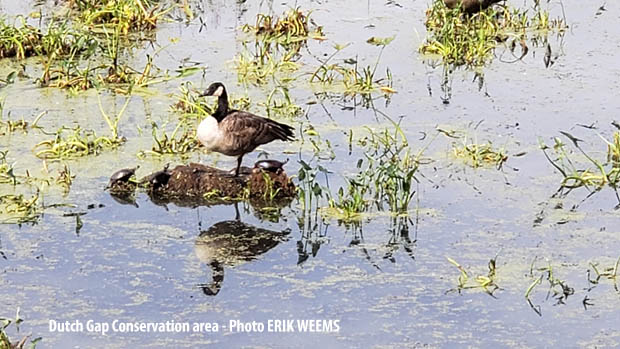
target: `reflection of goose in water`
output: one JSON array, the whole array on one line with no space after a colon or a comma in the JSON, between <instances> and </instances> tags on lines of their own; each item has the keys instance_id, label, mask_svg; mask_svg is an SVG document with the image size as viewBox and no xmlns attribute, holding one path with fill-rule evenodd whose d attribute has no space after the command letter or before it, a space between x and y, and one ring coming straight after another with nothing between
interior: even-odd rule
<instances>
[{"instance_id":1,"label":"reflection of goose in water","mask_svg":"<svg viewBox=\"0 0 620 349\"><path fill-rule=\"evenodd\" d=\"M216 223L208 229L201 232L195 242L195 252L198 258L209 266L212 272L212 283L199 284L206 295L213 296L219 293L224 277L224 265L233 266L254 260L288 238L289 230L278 232L260 228L244 223L239 220L229 220Z\"/></svg>"}]
</instances>

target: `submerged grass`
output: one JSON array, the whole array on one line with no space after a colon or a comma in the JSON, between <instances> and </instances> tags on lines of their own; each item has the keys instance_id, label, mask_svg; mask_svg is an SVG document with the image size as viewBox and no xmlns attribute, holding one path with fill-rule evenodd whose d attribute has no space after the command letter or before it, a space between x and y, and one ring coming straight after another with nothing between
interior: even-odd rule
<instances>
[{"instance_id":1,"label":"submerged grass","mask_svg":"<svg viewBox=\"0 0 620 349\"><path fill-rule=\"evenodd\" d=\"M422 54L433 55L439 55L444 64L460 66L465 65L472 67L484 66L492 61L496 47L503 44L513 52L517 46L522 50L519 59L526 55L529 49L526 42L529 38L535 46L541 42L546 42L546 36L551 32L561 34L565 32L568 27L563 19L550 19L549 13L538 5L534 9L534 14L530 16L527 11L508 7L492 7L471 15L464 15L459 8L451 9L446 7L443 0L436 0L428 10L425 24L429 34L426 40L419 49Z\"/></svg>"}]
</instances>

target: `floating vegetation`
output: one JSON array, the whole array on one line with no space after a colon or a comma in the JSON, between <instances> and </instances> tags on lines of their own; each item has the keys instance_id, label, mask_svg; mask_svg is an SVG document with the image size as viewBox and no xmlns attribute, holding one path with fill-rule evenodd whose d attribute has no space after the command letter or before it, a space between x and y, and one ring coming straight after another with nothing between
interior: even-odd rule
<instances>
[{"instance_id":1,"label":"floating vegetation","mask_svg":"<svg viewBox=\"0 0 620 349\"><path fill-rule=\"evenodd\" d=\"M598 285L603 277L604 278L613 281L614 289L619 293L618 282L617 278L620 265L620 256L613 266L604 268L600 270L597 263L590 263L590 267L588 270L588 280L590 284L594 285ZM594 274L595 278L591 278L592 274Z\"/></svg>"},{"instance_id":2,"label":"floating vegetation","mask_svg":"<svg viewBox=\"0 0 620 349\"><path fill-rule=\"evenodd\" d=\"M13 194L0 195L0 222L6 224L11 224L36 223L41 215L41 206L39 203L39 196L38 193L28 199L22 194L17 195Z\"/></svg>"},{"instance_id":3,"label":"floating vegetation","mask_svg":"<svg viewBox=\"0 0 620 349\"><path fill-rule=\"evenodd\" d=\"M0 349L23 349L27 342L30 336L24 336L20 341L16 342L11 342L7 333L7 330L13 323L15 327L20 325L23 321L19 314L19 308L18 308L15 316L13 319L2 317L0 315ZM36 343L42 339L40 337L30 341L30 348L33 349L36 347Z\"/></svg>"},{"instance_id":4,"label":"floating vegetation","mask_svg":"<svg viewBox=\"0 0 620 349\"><path fill-rule=\"evenodd\" d=\"M493 297L493 293L500 287L496 283L496 277L497 273L496 266L497 255L494 258L489 260L488 266L489 272L485 275L479 275L475 277L474 282L470 282L470 274L465 268L452 258L446 257L448 261L456 267L457 267L460 272L457 288L449 291L458 291L459 293L463 290L468 289L475 289L480 288Z\"/></svg>"},{"instance_id":5,"label":"floating vegetation","mask_svg":"<svg viewBox=\"0 0 620 349\"><path fill-rule=\"evenodd\" d=\"M53 21L48 25L46 33L42 33L40 29L34 27L26 24L24 17L19 17L15 20L16 24L8 24L4 18L0 18L0 58L14 57L17 59L24 59L33 56L50 56L63 57L75 55L93 48L97 43L92 35L87 32L74 30L69 28L65 22L61 23Z\"/></svg>"},{"instance_id":6,"label":"floating vegetation","mask_svg":"<svg viewBox=\"0 0 620 349\"><path fill-rule=\"evenodd\" d=\"M294 103L289 93L288 87L280 85L273 89L267 98L266 102L264 104L267 116L271 118L275 117L276 118L286 117L290 118L301 115L304 111L301 107Z\"/></svg>"},{"instance_id":7,"label":"floating vegetation","mask_svg":"<svg viewBox=\"0 0 620 349\"><path fill-rule=\"evenodd\" d=\"M464 15L459 8L450 9L446 7L443 0L436 0L428 11L425 23L429 36L419 49L422 54L440 56L444 64L459 66L464 65L471 67L477 67L486 65L492 61L496 47L503 45L515 54L517 47L521 51L516 60L522 59L528 52L527 39L535 46L543 44L550 50L546 37L551 32L562 35L568 28L564 19L550 19L549 13L538 5L534 7L535 12L533 16L529 16L527 11L508 7L491 7L471 15ZM547 66L551 63L544 62Z\"/></svg>"},{"instance_id":8,"label":"floating vegetation","mask_svg":"<svg viewBox=\"0 0 620 349\"><path fill-rule=\"evenodd\" d=\"M43 141L37 144L34 149L42 149L35 153L37 158L49 160L57 160L72 159L90 155L96 155L107 149L114 149L121 145L124 141L123 139L116 139L104 136L99 136L92 130L83 130L79 125L71 130L63 127L56 132L56 136L52 139ZM73 131L65 136L66 130Z\"/></svg>"},{"instance_id":9,"label":"floating vegetation","mask_svg":"<svg viewBox=\"0 0 620 349\"><path fill-rule=\"evenodd\" d=\"M489 140L487 144L478 144L474 142L469 142L467 137L464 137L461 145L454 144L452 150L454 156L463 160L468 165L474 168L478 168L484 166L493 166L500 170L505 162L507 161L508 157L504 148L495 148Z\"/></svg>"},{"instance_id":10,"label":"floating vegetation","mask_svg":"<svg viewBox=\"0 0 620 349\"><path fill-rule=\"evenodd\" d=\"M388 129L378 132L368 128L370 135L359 140L358 144L364 148L364 158L357 160L357 166L358 172L355 176L346 178L347 188L339 188L337 197L329 196L329 209L336 209L336 216L342 221L359 220L361 213L371 209L371 202L377 210L382 211L387 209L391 214L407 214L411 201L416 193L417 183L416 174L420 165L426 161L421 158L426 147L413 154L407 140L399 125L395 124L394 131Z\"/></svg>"},{"instance_id":11,"label":"floating vegetation","mask_svg":"<svg viewBox=\"0 0 620 349\"><path fill-rule=\"evenodd\" d=\"M113 26L119 29L122 34L126 35L131 32L149 31L156 28L158 22L169 10L163 9L157 1L149 0L118 0L110 1L88 0L69 0L69 5L74 11L78 21L92 30L103 30L107 27Z\"/></svg>"},{"instance_id":12,"label":"floating vegetation","mask_svg":"<svg viewBox=\"0 0 620 349\"><path fill-rule=\"evenodd\" d=\"M534 278L534 270L540 272L539 276L535 278L526 291L525 297L532 309L540 316L542 316L540 306L535 306L530 297L535 288L546 280L549 286L545 300L548 300L550 296L557 300L556 304L565 304L566 299L575 292L573 288L569 286L566 282L556 277L551 263L547 260L547 266L535 268L536 258L533 259L530 269L530 276Z\"/></svg>"},{"instance_id":13,"label":"floating vegetation","mask_svg":"<svg viewBox=\"0 0 620 349\"><path fill-rule=\"evenodd\" d=\"M8 163L7 158L8 150L0 151L0 183L12 183L13 185L17 184L16 176L14 173L14 164Z\"/></svg>"},{"instance_id":14,"label":"floating vegetation","mask_svg":"<svg viewBox=\"0 0 620 349\"><path fill-rule=\"evenodd\" d=\"M243 40L244 51L235 57L234 62L238 75L239 82L250 82L258 84L264 84L271 78L276 77L280 80L288 80L290 74L299 68L299 64L295 62L299 56L301 48L305 45L310 36L320 40L324 38L321 26L311 26L310 14L304 14L298 7L279 17L258 13L255 26L247 24L241 28L247 33L253 34L253 40ZM253 48L248 47L251 43L253 44Z\"/></svg>"},{"instance_id":15,"label":"floating vegetation","mask_svg":"<svg viewBox=\"0 0 620 349\"><path fill-rule=\"evenodd\" d=\"M620 131L615 131L611 141L600 136L607 145L607 156L605 160L597 159L590 155L578 144L583 141L566 132L560 132L566 137L588 162L592 164L594 168L579 168L574 153L567 150L565 145L560 138L555 137L553 146L547 146L544 142L539 141L541 149L547 159L564 177L560 184L561 189L565 188L570 190L581 187L592 188L597 191L606 185L611 186L615 191L620 181ZM550 156L551 151L556 155Z\"/></svg>"},{"instance_id":16,"label":"floating vegetation","mask_svg":"<svg viewBox=\"0 0 620 349\"><path fill-rule=\"evenodd\" d=\"M72 173L68 165L67 164L63 164L63 168L58 171L58 175L55 179L55 183L61 186L66 194L67 193L68 193L71 186L73 182L73 180L76 176Z\"/></svg>"},{"instance_id":17,"label":"floating vegetation","mask_svg":"<svg viewBox=\"0 0 620 349\"><path fill-rule=\"evenodd\" d=\"M130 98L126 99L125 103L117 115L113 117L108 116L103 109L99 95L97 95L99 104L100 111L108 126L112 135L111 137L103 136L98 136L94 130L83 130L79 125L72 129L68 129L64 127L60 128L53 139L43 141L34 146L34 150L41 149L35 153L37 158L49 160L57 160L72 159L90 155L97 155L106 150L117 148L127 140L123 137L119 137L118 132L118 124L129 103ZM64 135L66 130L74 131L68 135Z\"/></svg>"},{"instance_id":18,"label":"floating vegetation","mask_svg":"<svg viewBox=\"0 0 620 349\"><path fill-rule=\"evenodd\" d=\"M320 83L325 87L340 84L346 95L367 94L378 91L388 95L396 92L392 86L392 76L388 67L384 78L376 78L376 72L383 50L394 38L381 39L372 37L368 41L370 44L381 47L378 57L374 66L358 67L358 59L346 59L341 63L330 63L333 58L341 51L345 49L348 45L334 45L336 51L326 59L322 61L320 66L314 71L310 78L310 83Z\"/></svg>"},{"instance_id":19,"label":"floating vegetation","mask_svg":"<svg viewBox=\"0 0 620 349\"><path fill-rule=\"evenodd\" d=\"M148 156L179 155L186 155L199 146L195 133L195 128L187 122L182 120L177 125L171 134L169 136L163 129L160 133L157 123L152 122L152 135L154 140L154 144L151 150L141 151L137 156L141 158Z\"/></svg>"},{"instance_id":20,"label":"floating vegetation","mask_svg":"<svg viewBox=\"0 0 620 349\"><path fill-rule=\"evenodd\" d=\"M254 52L247 48L247 44L243 43L244 50L234 58L234 64L237 71L238 79L239 83L250 82L258 84L264 84L275 77L281 80L285 80L289 79L290 74L299 69L299 64L290 60L289 56L280 57L280 55L270 52L270 48L261 43L256 44L256 48Z\"/></svg>"},{"instance_id":21,"label":"floating vegetation","mask_svg":"<svg viewBox=\"0 0 620 349\"><path fill-rule=\"evenodd\" d=\"M284 14L280 17L264 14L258 14L256 20L256 24L253 26L247 24L242 27L242 31L253 33L260 41L274 42L281 46L286 47L293 45L298 49L300 43L306 41L311 34L317 38L323 38L322 27L318 26L311 27L310 13L306 14L302 12L299 8L295 8Z\"/></svg>"},{"instance_id":22,"label":"floating vegetation","mask_svg":"<svg viewBox=\"0 0 620 349\"><path fill-rule=\"evenodd\" d=\"M298 54L301 48L310 36L316 39L324 39L324 35L321 26L311 25L310 13L306 14L302 12L299 8L295 8L279 17L266 14L258 14L256 20L256 24L253 26L247 24L242 27L243 32L254 34L256 42L266 43L265 48L272 49L272 44L276 44L275 49L283 49L286 53L282 60L288 61Z\"/></svg>"}]
</instances>

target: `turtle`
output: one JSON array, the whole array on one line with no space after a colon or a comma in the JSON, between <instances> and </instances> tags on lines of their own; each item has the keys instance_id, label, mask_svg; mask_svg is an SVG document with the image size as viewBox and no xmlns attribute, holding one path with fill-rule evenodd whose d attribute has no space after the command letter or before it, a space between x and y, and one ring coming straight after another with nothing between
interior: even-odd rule
<instances>
[{"instance_id":1,"label":"turtle","mask_svg":"<svg viewBox=\"0 0 620 349\"><path fill-rule=\"evenodd\" d=\"M112 188L112 187L121 183L127 183L129 180L135 173L139 166L137 166L133 168L127 168L119 170L112 174L109 181L108 185L106 189Z\"/></svg>"},{"instance_id":2,"label":"turtle","mask_svg":"<svg viewBox=\"0 0 620 349\"><path fill-rule=\"evenodd\" d=\"M166 164L163 170L157 171L146 177L142 182L148 182L153 190L156 190L163 186L167 185L169 179L172 173L168 171L169 165L170 164Z\"/></svg>"},{"instance_id":3,"label":"turtle","mask_svg":"<svg viewBox=\"0 0 620 349\"><path fill-rule=\"evenodd\" d=\"M283 162L276 160L261 160L256 162L254 166L254 169L263 170L269 172L277 173L281 172L283 167L288 161L288 158L287 160Z\"/></svg>"}]
</instances>

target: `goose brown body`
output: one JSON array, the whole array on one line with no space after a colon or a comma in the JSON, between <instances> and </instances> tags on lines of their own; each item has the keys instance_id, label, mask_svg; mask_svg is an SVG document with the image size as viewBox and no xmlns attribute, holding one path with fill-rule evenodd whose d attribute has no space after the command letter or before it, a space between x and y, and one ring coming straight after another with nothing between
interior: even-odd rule
<instances>
[{"instance_id":1,"label":"goose brown body","mask_svg":"<svg viewBox=\"0 0 620 349\"><path fill-rule=\"evenodd\" d=\"M494 4L504 0L443 0L447 8L453 9L461 6L462 11L466 13L471 14L478 12L487 8Z\"/></svg>"},{"instance_id":2,"label":"goose brown body","mask_svg":"<svg viewBox=\"0 0 620 349\"><path fill-rule=\"evenodd\" d=\"M197 137L207 150L238 157L238 166L234 175L238 175L243 155L252 151L261 145L269 143L275 140L290 141L294 139L293 128L288 125L243 111L229 109L227 93L223 84L217 82L212 84L201 96L218 96L218 107L214 114L201 122L197 131Z\"/></svg>"}]
</instances>

